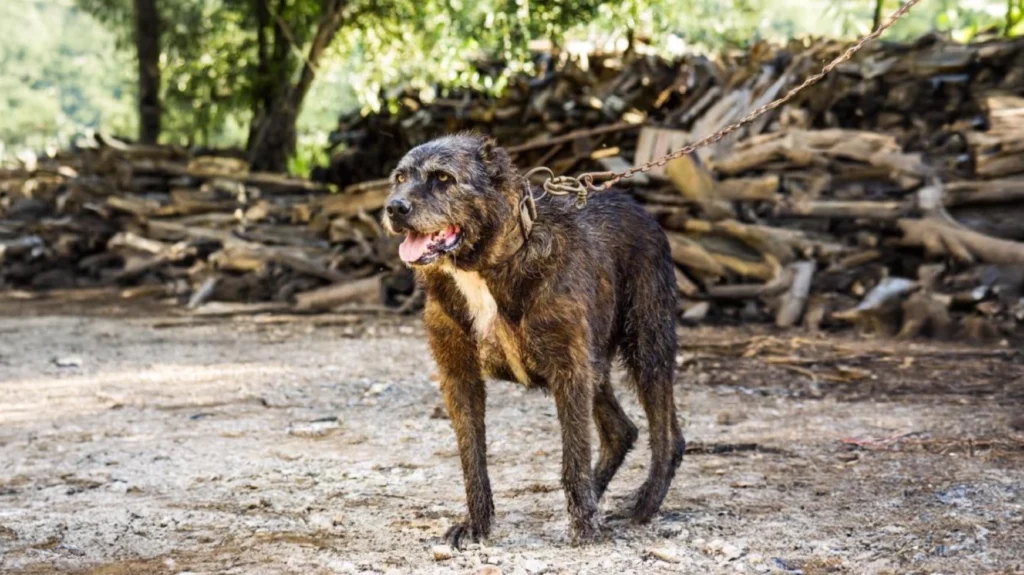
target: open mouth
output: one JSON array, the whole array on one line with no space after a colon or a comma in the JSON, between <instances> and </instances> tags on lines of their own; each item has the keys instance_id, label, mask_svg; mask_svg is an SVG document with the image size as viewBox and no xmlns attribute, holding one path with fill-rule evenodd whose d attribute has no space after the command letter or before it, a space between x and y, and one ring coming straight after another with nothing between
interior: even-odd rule
<instances>
[{"instance_id":1,"label":"open mouth","mask_svg":"<svg viewBox=\"0 0 1024 575\"><path fill-rule=\"evenodd\" d=\"M429 234L422 234L412 231L407 232L406 238L399 247L399 255L404 262L411 265L423 265L431 263L441 256L454 250L459 246L461 238L461 231L459 227L454 225L449 225L445 229Z\"/></svg>"}]
</instances>

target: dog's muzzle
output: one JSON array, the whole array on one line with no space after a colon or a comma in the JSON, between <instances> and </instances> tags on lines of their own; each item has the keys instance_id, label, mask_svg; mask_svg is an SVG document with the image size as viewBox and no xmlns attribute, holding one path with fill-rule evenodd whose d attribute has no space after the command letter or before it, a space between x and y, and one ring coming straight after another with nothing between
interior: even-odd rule
<instances>
[{"instance_id":1,"label":"dog's muzzle","mask_svg":"<svg viewBox=\"0 0 1024 575\"><path fill-rule=\"evenodd\" d=\"M386 203L385 210L387 216L396 230L404 228L408 228L407 222L408 216L412 213L413 209L411 202L405 198L395 198Z\"/></svg>"}]
</instances>

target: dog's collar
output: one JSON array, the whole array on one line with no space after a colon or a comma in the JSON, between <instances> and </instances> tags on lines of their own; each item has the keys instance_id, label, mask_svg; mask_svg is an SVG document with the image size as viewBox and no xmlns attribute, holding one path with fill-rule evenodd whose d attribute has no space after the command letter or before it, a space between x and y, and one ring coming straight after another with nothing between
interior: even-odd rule
<instances>
[{"instance_id":1,"label":"dog's collar","mask_svg":"<svg viewBox=\"0 0 1024 575\"><path fill-rule=\"evenodd\" d=\"M495 259L494 264L488 265L485 269L497 267L507 263L519 253L527 244L537 217L536 201L532 194L532 190L527 186L519 203L515 229L506 232L501 253Z\"/></svg>"}]
</instances>

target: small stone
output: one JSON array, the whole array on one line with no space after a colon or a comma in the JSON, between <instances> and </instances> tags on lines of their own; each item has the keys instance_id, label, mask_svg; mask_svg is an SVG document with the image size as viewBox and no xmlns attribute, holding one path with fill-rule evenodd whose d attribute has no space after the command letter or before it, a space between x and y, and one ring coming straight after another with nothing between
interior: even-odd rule
<instances>
[{"instance_id":1,"label":"small stone","mask_svg":"<svg viewBox=\"0 0 1024 575\"><path fill-rule=\"evenodd\" d=\"M686 531L680 524L665 524L658 531L659 536L666 539L671 538L688 537L688 532L686 536L681 535Z\"/></svg>"},{"instance_id":2,"label":"small stone","mask_svg":"<svg viewBox=\"0 0 1024 575\"><path fill-rule=\"evenodd\" d=\"M533 575L539 574L545 572L548 568L547 564L542 561L534 559L528 559L522 562L522 566L527 572Z\"/></svg>"},{"instance_id":3,"label":"small stone","mask_svg":"<svg viewBox=\"0 0 1024 575\"><path fill-rule=\"evenodd\" d=\"M119 494L127 494L129 491L129 486L126 482L120 481L115 481L107 485L108 489L113 492Z\"/></svg>"},{"instance_id":4,"label":"small stone","mask_svg":"<svg viewBox=\"0 0 1024 575\"><path fill-rule=\"evenodd\" d=\"M680 559L676 553L671 549L660 547L648 549L647 555L658 560L670 563L679 563Z\"/></svg>"},{"instance_id":5,"label":"small stone","mask_svg":"<svg viewBox=\"0 0 1024 575\"><path fill-rule=\"evenodd\" d=\"M726 543L721 547L721 553L727 560L731 561L739 558L744 554L744 550L740 547L732 544Z\"/></svg>"},{"instance_id":6,"label":"small stone","mask_svg":"<svg viewBox=\"0 0 1024 575\"><path fill-rule=\"evenodd\" d=\"M742 547L726 542L721 539L714 539L703 548L707 554L720 556L726 561L732 561L742 556L745 551Z\"/></svg>"},{"instance_id":7,"label":"small stone","mask_svg":"<svg viewBox=\"0 0 1024 575\"><path fill-rule=\"evenodd\" d=\"M76 368L81 367L83 360L77 356L66 356L64 357L57 357L52 360L57 367L66 368Z\"/></svg>"},{"instance_id":8,"label":"small stone","mask_svg":"<svg viewBox=\"0 0 1024 575\"><path fill-rule=\"evenodd\" d=\"M474 575L502 575L502 570L495 566L489 565L483 567L479 570L474 572Z\"/></svg>"},{"instance_id":9,"label":"small stone","mask_svg":"<svg viewBox=\"0 0 1024 575\"><path fill-rule=\"evenodd\" d=\"M375 383L369 387L369 388L366 392L366 396L372 397L381 395L387 391L391 388L391 384L387 383Z\"/></svg>"},{"instance_id":10,"label":"small stone","mask_svg":"<svg viewBox=\"0 0 1024 575\"><path fill-rule=\"evenodd\" d=\"M293 425L288 432L291 436L309 439L320 439L328 437L343 430L337 421L318 421L316 422L306 423Z\"/></svg>"},{"instance_id":11,"label":"small stone","mask_svg":"<svg viewBox=\"0 0 1024 575\"><path fill-rule=\"evenodd\" d=\"M453 551L451 547L447 545L439 545L437 546L433 546L431 550L433 557L435 561L442 561L452 559L454 555Z\"/></svg>"},{"instance_id":12,"label":"small stone","mask_svg":"<svg viewBox=\"0 0 1024 575\"><path fill-rule=\"evenodd\" d=\"M307 520L307 524L316 531L329 531L334 525L330 517L325 514L316 514L311 516Z\"/></svg>"}]
</instances>

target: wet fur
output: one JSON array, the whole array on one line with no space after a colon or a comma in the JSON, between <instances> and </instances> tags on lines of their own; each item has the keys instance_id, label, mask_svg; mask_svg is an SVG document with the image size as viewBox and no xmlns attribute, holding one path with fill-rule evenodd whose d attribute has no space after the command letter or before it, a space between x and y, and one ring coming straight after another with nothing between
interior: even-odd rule
<instances>
[{"instance_id":1,"label":"wet fur","mask_svg":"<svg viewBox=\"0 0 1024 575\"><path fill-rule=\"evenodd\" d=\"M467 134L433 140L408 152L394 173L391 199L402 198L412 202L412 212L400 221L385 217L385 226L395 234L409 228L425 234L453 223L462 227L462 245L436 263L414 269L427 294L424 316L429 342L441 375L441 388L458 443L468 504L468 517L448 533L449 542L457 546L466 538L477 540L489 535L495 513L486 464L485 378L504 379L549 391L554 397L562 434L562 475L573 541L593 540L599 534L598 502L639 434L616 399L609 381L613 359L620 358L648 418L652 458L647 479L636 493L629 514L638 522L648 521L659 509L686 447L677 420L672 388L676 339L674 322L675 280L668 242L661 228L627 195L610 191L591 196L584 210L573 208L573 198L548 196L538 201L538 216L527 241L522 243L516 216L524 183L505 152L488 139ZM591 421L596 425L600 442L597 466L591 467Z\"/></svg>"}]
</instances>

